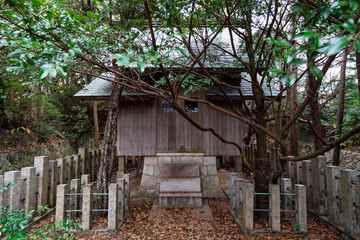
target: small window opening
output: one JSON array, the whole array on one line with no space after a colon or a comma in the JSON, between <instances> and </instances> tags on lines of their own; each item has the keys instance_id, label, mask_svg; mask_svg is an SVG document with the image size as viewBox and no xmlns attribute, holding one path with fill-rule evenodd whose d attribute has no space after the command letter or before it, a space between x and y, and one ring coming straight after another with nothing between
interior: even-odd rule
<instances>
[{"instance_id":1,"label":"small window opening","mask_svg":"<svg viewBox=\"0 0 360 240\"><path fill-rule=\"evenodd\" d=\"M196 102L189 101L185 100L184 106L184 110L187 112L198 112L198 103Z\"/></svg>"},{"instance_id":2,"label":"small window opening","mask_svg":"<svg viewBox=\"0 0 360 240\"><path fill-rule=\"evenodd\" d=\"M162 112L175 112L175 109L171 106L164 100L162 100Z\"/></svg>"}]
</instances>

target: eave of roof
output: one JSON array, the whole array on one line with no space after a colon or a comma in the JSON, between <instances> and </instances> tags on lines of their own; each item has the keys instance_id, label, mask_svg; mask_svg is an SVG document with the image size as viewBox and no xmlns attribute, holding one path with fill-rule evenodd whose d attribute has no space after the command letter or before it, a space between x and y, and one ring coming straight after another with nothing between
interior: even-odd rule
<instances>
[{"instance_id":1,"label":"eave of roof","mask_svg":"<svg viewBox=\"0 0 360 240\"><path fill-rule=\"evenodd\" d=\"M83 99L84 100L106 100L110 98L113 87L113 83L109 81L99 78L95 78L91 83L74 95L74 97ZM253 94L251 84L252 83L246 80L242 80L240 86L237 88L232 88L224 86L223 88L225 92L231 99L238 100L244 99L249 100L253 99ZM127 89L123 91L122 95L125 100L145 100L154 97L144 93L131 90ZM224 99L222 92L217 87L213 86L208 90L205 94L208 99L219 100ZM267 87L263 87L264 93L266 97L271 98L275 98L280 92L272 88ZM241 96L239 92L239 88L243 95Z\"/></svg>"}]
</instances>

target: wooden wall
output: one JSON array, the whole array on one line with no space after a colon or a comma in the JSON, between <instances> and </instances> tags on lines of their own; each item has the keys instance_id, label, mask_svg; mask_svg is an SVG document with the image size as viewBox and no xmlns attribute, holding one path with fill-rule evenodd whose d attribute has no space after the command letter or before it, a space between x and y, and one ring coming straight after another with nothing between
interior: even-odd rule
<instances>
[{"instance_id":1,"label":"wooden wall","mask_svg":"<svg viewBox=\"0 0 360 240\"><path fill-rule=\"evenodd\" d=\"M238 149L232 145L224 144L209 132L202 132L193 126L179 114L175 112L162 112L161 103L161 99L152 99L154 100L131 102L123 102L118 119L118 155L154 156L157 152L177 152L181 151L194 152L203 152L207 155L240 155ZM238 120L223 114L205 105L199 104L199 112L189 113L195 120L206 126L211 126L227 139L238 142L242 144L242 123ZM218 105L224 105L224 103L219 102ZM183 103L179 103L183 108Z\"/></svg>"},{"instance_id":2,"label":"wooden wall","mask_svg":"<svg viewBox=\"0 0 360 240\"><path fill-rule=\"evenodd\" d=\"M151 100L146 101L135 101L137 102L130 101L122 102L118 117L117 142L117 149L118 155L143 156L152 156L156 154L156 122L155 101Z\"/></svg>"}]
</instances>

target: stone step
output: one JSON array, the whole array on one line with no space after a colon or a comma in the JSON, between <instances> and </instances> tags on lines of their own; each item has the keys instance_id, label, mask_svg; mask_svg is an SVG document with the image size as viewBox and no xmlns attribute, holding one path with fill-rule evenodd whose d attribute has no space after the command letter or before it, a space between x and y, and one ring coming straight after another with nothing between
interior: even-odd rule
<instances>
[{"instance_id":1,"label":"stone step","mask_svg":"<svg viewBox=\"0 0 360 240\"><path fill-rule=\"evenodd\" d=\"M201 193L160 193L159 200L159 207L162 208L198 208L202 207L202 197Z\"/></svg>"},{"instance_id":2,"label":"stone step","mask_svg":"<svg viewBox=\"0 0 360 240\"><path fill-rule=\"evenodd\" d=\"M200 177L199 165L197 164L163 164L160 171L161 173L161 177L164 178L179 178L196 177Z\"/></svg>"},{"instance_id":3,"label":"stone step","mask_svg":"<svg viewBox=\"0 0 360 240\"><path fill-rule=\"evenodd\" d=\"M160 193L165 192L201 192L201 185L200 178L198 177L193 177L191 178L161 178L160 183Z\"/></svg>"}]
</instances>

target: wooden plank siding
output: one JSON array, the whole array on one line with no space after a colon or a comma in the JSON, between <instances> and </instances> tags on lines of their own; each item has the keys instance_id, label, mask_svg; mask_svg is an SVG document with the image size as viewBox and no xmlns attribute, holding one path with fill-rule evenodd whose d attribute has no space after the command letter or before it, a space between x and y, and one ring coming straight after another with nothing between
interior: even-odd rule
<instances>
[{"instance_id":1,"label":"wooden plank siding","mask_svg":"<svg viewBox=\"0 0 360 240\"><path fill-rule=\"evenodd\" d=\"M202 132L193 126L177 112L162 112L161 99L153 99L146 101L127 101L122 103L118 118L118 128L117 149L119 155L154 156L157 152L177 152L181 151L192 152L203 152L207 155L213 156L228 155L240 155L238 149L232 145L223 143L209 132ZM230 117L203 104L199 104L199 112L188 113L190 116L204 126L211 126L222 135L226 139L238 142L242 145L242 123L237 119ZM218 106L226 107L225 102L217 101ZM204 98L204 94L193 95L192 97ZM183 108L185 103L180 103Z\"/></svg>"},{"instance_id":2,"label":"wooden plank siding","mask_svg":"<svg viewBox=\"0 0 360 240\"><path fill-rule=\"evenodd\" d=\"M135 102L131 101L122 102L119 113L118 118L117 145L118 155L145 156L151 156L156 154L156 121L155 102L150 100L151 101L139 101Z\"/></svg>"}]
</instances>

